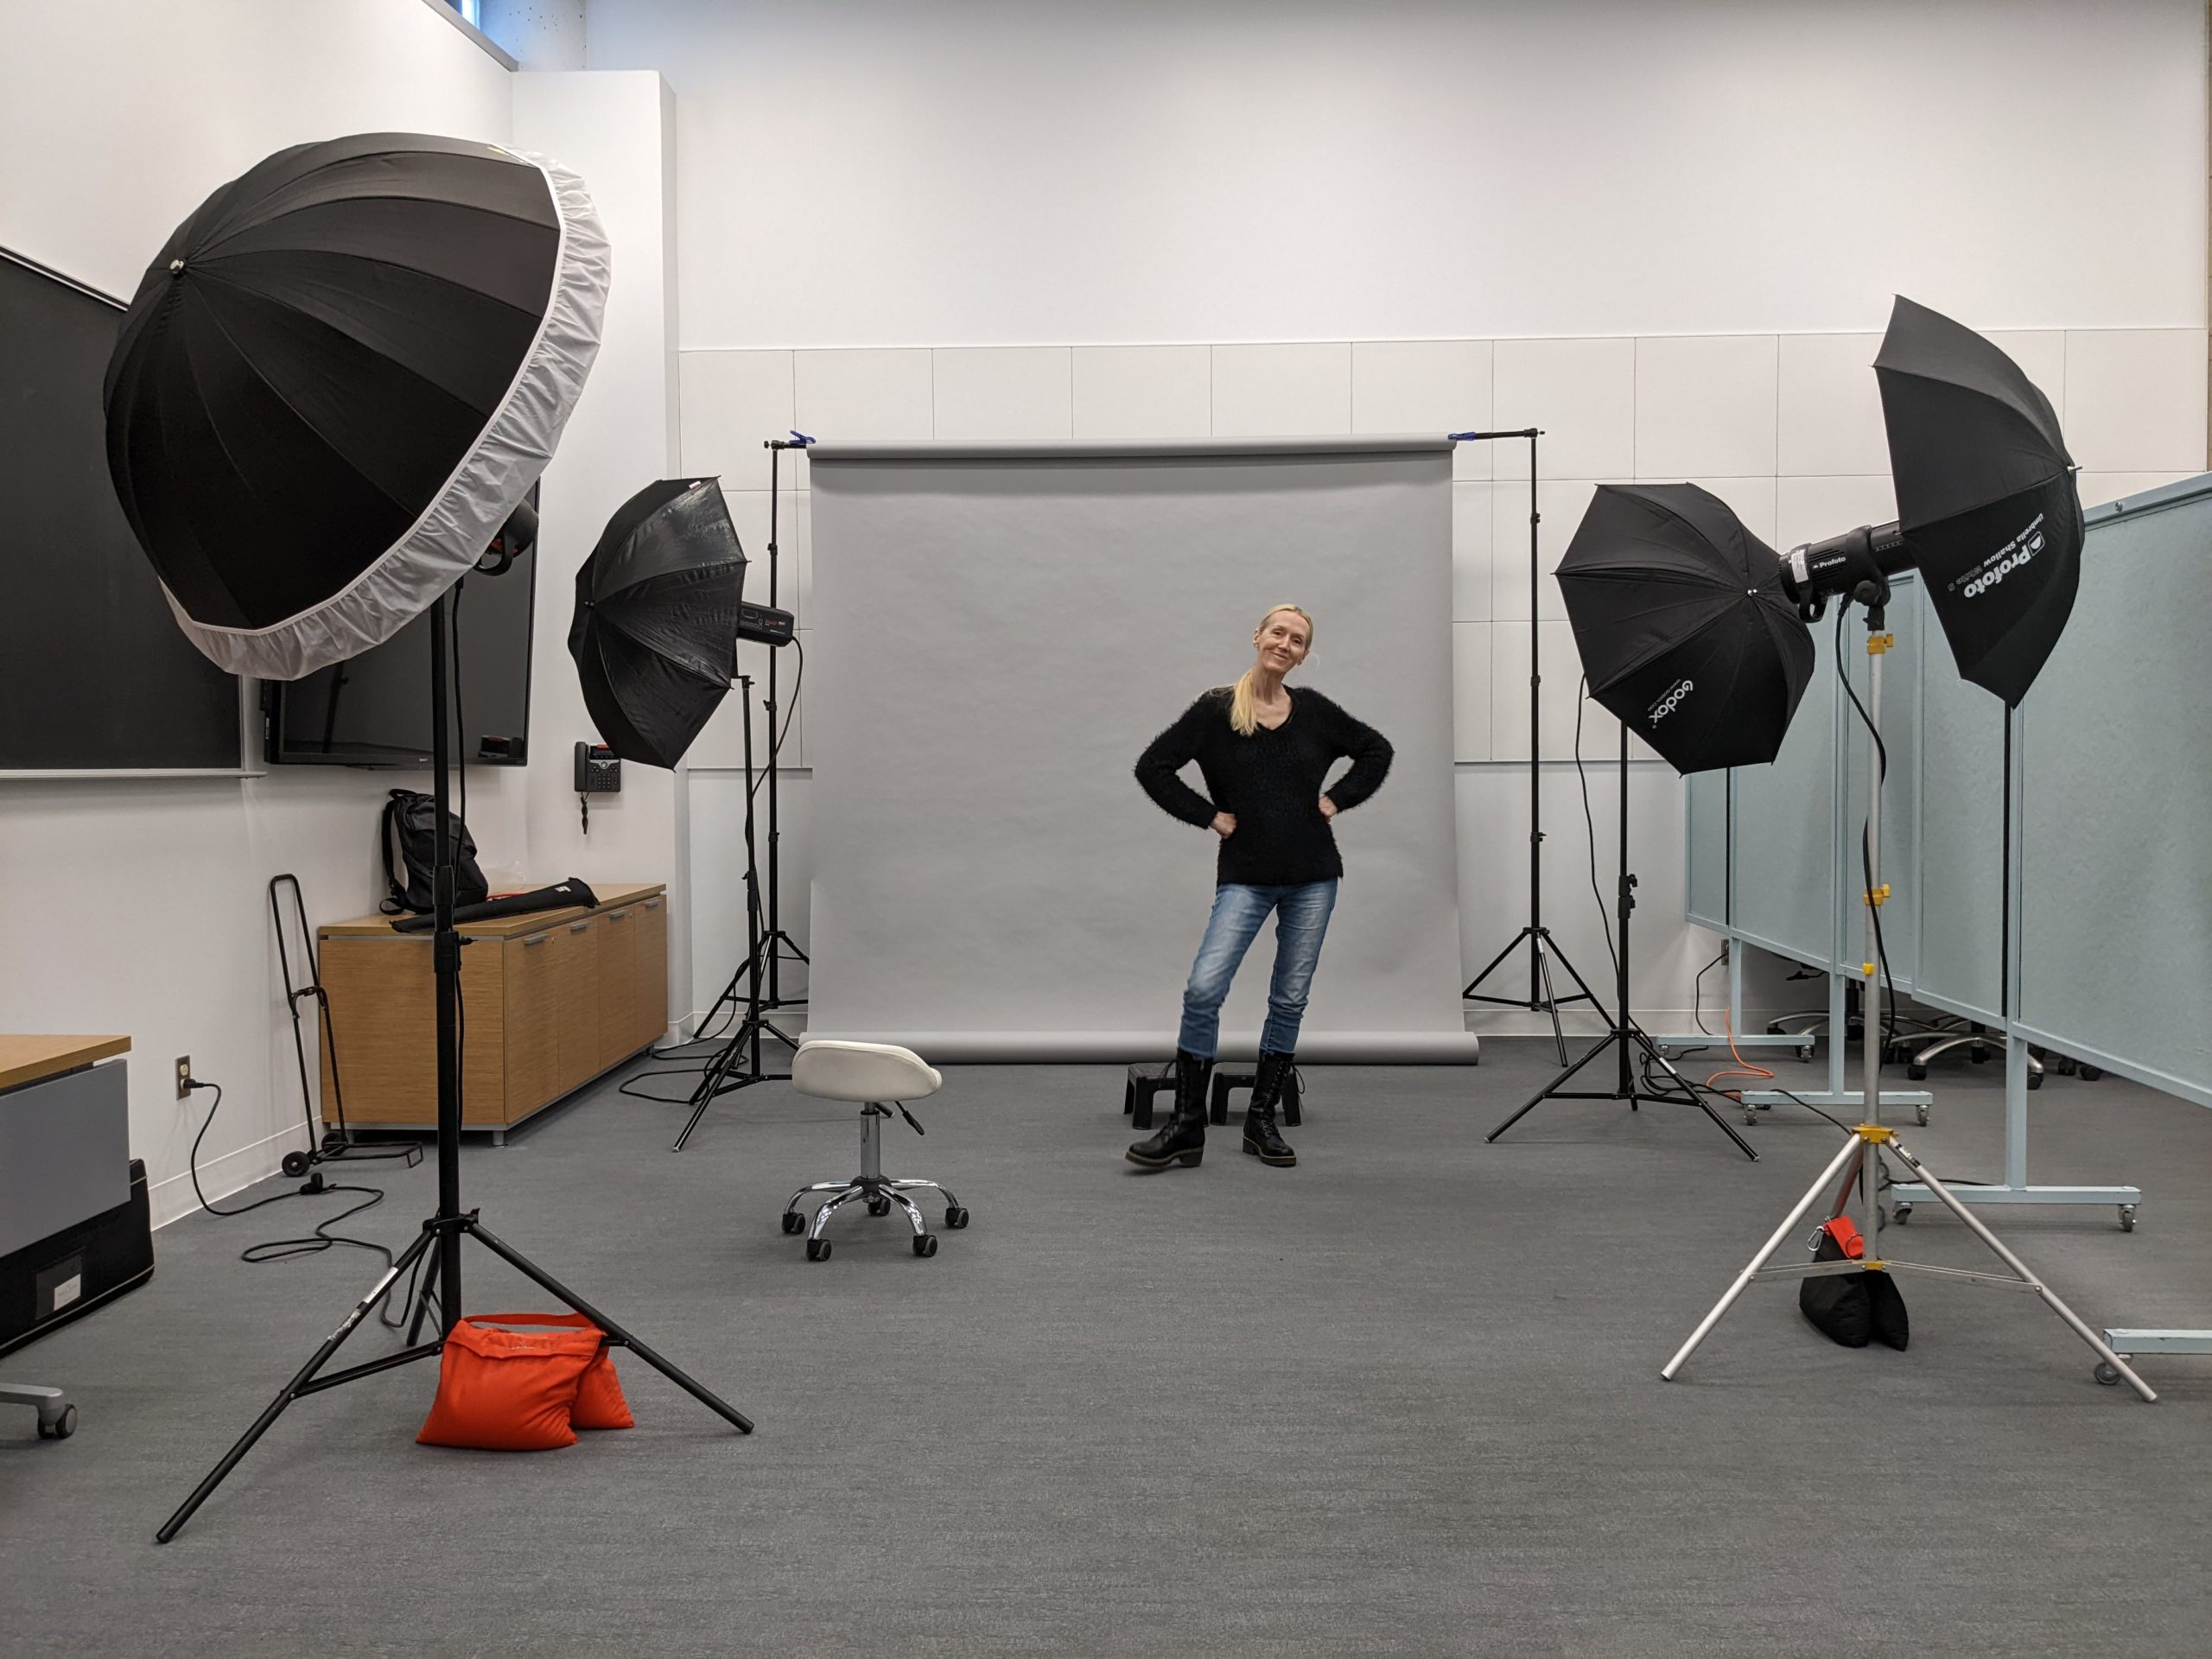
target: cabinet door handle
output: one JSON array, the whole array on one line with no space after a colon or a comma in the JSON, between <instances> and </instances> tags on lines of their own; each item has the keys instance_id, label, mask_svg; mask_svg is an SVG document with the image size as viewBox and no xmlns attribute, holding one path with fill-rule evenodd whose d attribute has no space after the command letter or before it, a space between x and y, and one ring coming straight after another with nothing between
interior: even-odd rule
<instances>
[{"instance_id":1,"label":"cabinet door handle","mask_svg":"<svg viewBox=\"0 0 2212 1659\"><path fill-rule=\"evenodd\" d=\"M569 930L571 933L577 933L588 931L593 924L587 920L570 924Z\"/></svg>"},{"instance_id":2,"label":"cabinet door handle","mask_svg":"<svg viewBox=\"0 0 2212 1659\"><path fill-rule=\"evenodd\" d=\"M617 921L626 918L630 913L627 909L613 911L608 916L609 922Z\"/></svg>"},{"instance_id":3,"label":"cabinet door handle","mask_svg":"<svg viewBox=\"0 0 2212 1659\"><path fill-rule=\"evenodd\" d=\"M659 898L655 898L645 902L643 907L648 911L658 908L664 901Z\"/></svg>"},{"instance_id":4,"label":"cabinet door handle","mask_svg":"<svg viewBox=\"0 0 2212 1659\"><path fill-rule=\"evenodd\" d=\"M523 942L524 948L543 944L550 937L550 933L540 933L540 934L524 938Z\"/></svg>"}]
</instances>

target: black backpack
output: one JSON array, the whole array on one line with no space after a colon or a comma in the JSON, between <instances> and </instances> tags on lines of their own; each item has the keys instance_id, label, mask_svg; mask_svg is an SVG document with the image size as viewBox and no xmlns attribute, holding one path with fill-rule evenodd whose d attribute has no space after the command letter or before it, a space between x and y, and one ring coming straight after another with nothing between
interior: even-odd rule
<instances>
[{"instance_id":1,"label":"black backpack","mask_svg":"<svg viewBox=\"0 0 2212 1659\"><path fill-rule=\"evenodd\" d=\"M392 788L382 815L380 842L388 894L379 906L386 914L407 911L425 914L433 909L434 820L435 803L431 794ZM477 860L475 841L458 817L447 811L448 837L454 847L455 906L481 902L488 896L488 885ZM395 842L397 849L397 868L395 864Z\"/></svg>"}]
</instances>

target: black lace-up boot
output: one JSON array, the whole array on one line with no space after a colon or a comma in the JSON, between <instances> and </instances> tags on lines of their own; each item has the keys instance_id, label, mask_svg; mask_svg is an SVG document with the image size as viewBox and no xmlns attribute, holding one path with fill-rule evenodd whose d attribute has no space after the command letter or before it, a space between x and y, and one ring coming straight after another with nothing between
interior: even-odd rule
<instances>
[{"instance_id":1,"label":"black lace-up boot","mask_svg":"<svg viewBox=\"0 0 2212 1659\"><path fill-rule=\"evenodd\" d=\"M1206 1095L1214 1062L1179 1049L1175 1057L1176 1090L1173 1110L1166 1124L1149 1138L1132 1144L1125 1154L1129 1160L1147 1168L1161 1169L1179 1163L1195 1167L1202 1160L1205 1135L1207 1104Z\"/></svg>"},{"instance_id":2,"label":"black lace-up boot","mask_svg":"<svg viewBox=\"0 0 2212 1659\"><path fill-rule=\"evenodd\" d=\"M1259 1056L1255 1082L1243 1127L1243 1150L1273 1166L1292 1166L1297 1163L1297 1153L1283 1140L1276 1123L1275 1110L1285 1083L1294 1067L1294 1054L1262 1052Z\"/></svg>"}]
</instances>

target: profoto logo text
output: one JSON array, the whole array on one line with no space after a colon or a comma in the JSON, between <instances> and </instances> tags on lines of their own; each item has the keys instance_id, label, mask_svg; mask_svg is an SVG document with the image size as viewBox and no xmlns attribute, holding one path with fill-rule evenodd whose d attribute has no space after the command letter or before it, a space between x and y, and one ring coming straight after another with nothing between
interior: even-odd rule
<instances>
[{"instance_id":1,"label":"profoto logo text","mask_svg":"<svg viewBox=\"0 0 2212 1659\"><path fill-rule=\"evenodd\" d=\"M2047 541L2042 531L2044 515L2039 514L2024 531L1981 564L1974 575L1966 580L1960 590L1961 597L1973 598L1996 587L2011 573L2024 566L2044 549Z\"/></svg>"},{"instance_id":2,"label":"profoto logo text","mask_svg":"<svg viewBox=\"0 0 2212 1659\"><path fill-rule=\"evenodd\" d=\"M1694 682L1686 677L1672 686L1648 711L1648 721L1654 728L1667 715L1675 711L1694 689Z\"/></svg>"}]
</instances>

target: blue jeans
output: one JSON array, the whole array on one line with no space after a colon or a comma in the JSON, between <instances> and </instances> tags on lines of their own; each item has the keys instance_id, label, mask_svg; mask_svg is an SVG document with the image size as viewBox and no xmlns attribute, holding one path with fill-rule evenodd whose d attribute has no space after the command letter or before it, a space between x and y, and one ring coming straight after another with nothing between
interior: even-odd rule
<instances>
[{"instance_id":1,"label":"blue jeans","mask_svg":"<svg viewBox=\"0 0 2212 1659\"><path fill-rule=\"evenodd\" d=\"M1261 1046L1267 1052L1293 1053L1338 889L1338 880L1287 886L1220 885L1185 994L1179 1048L1203 1058L1212 1058L1217 1048L1220 1010L1239 963L1271 911L1277 913L1276 952Z\"/></svg>"}]
</instances>

